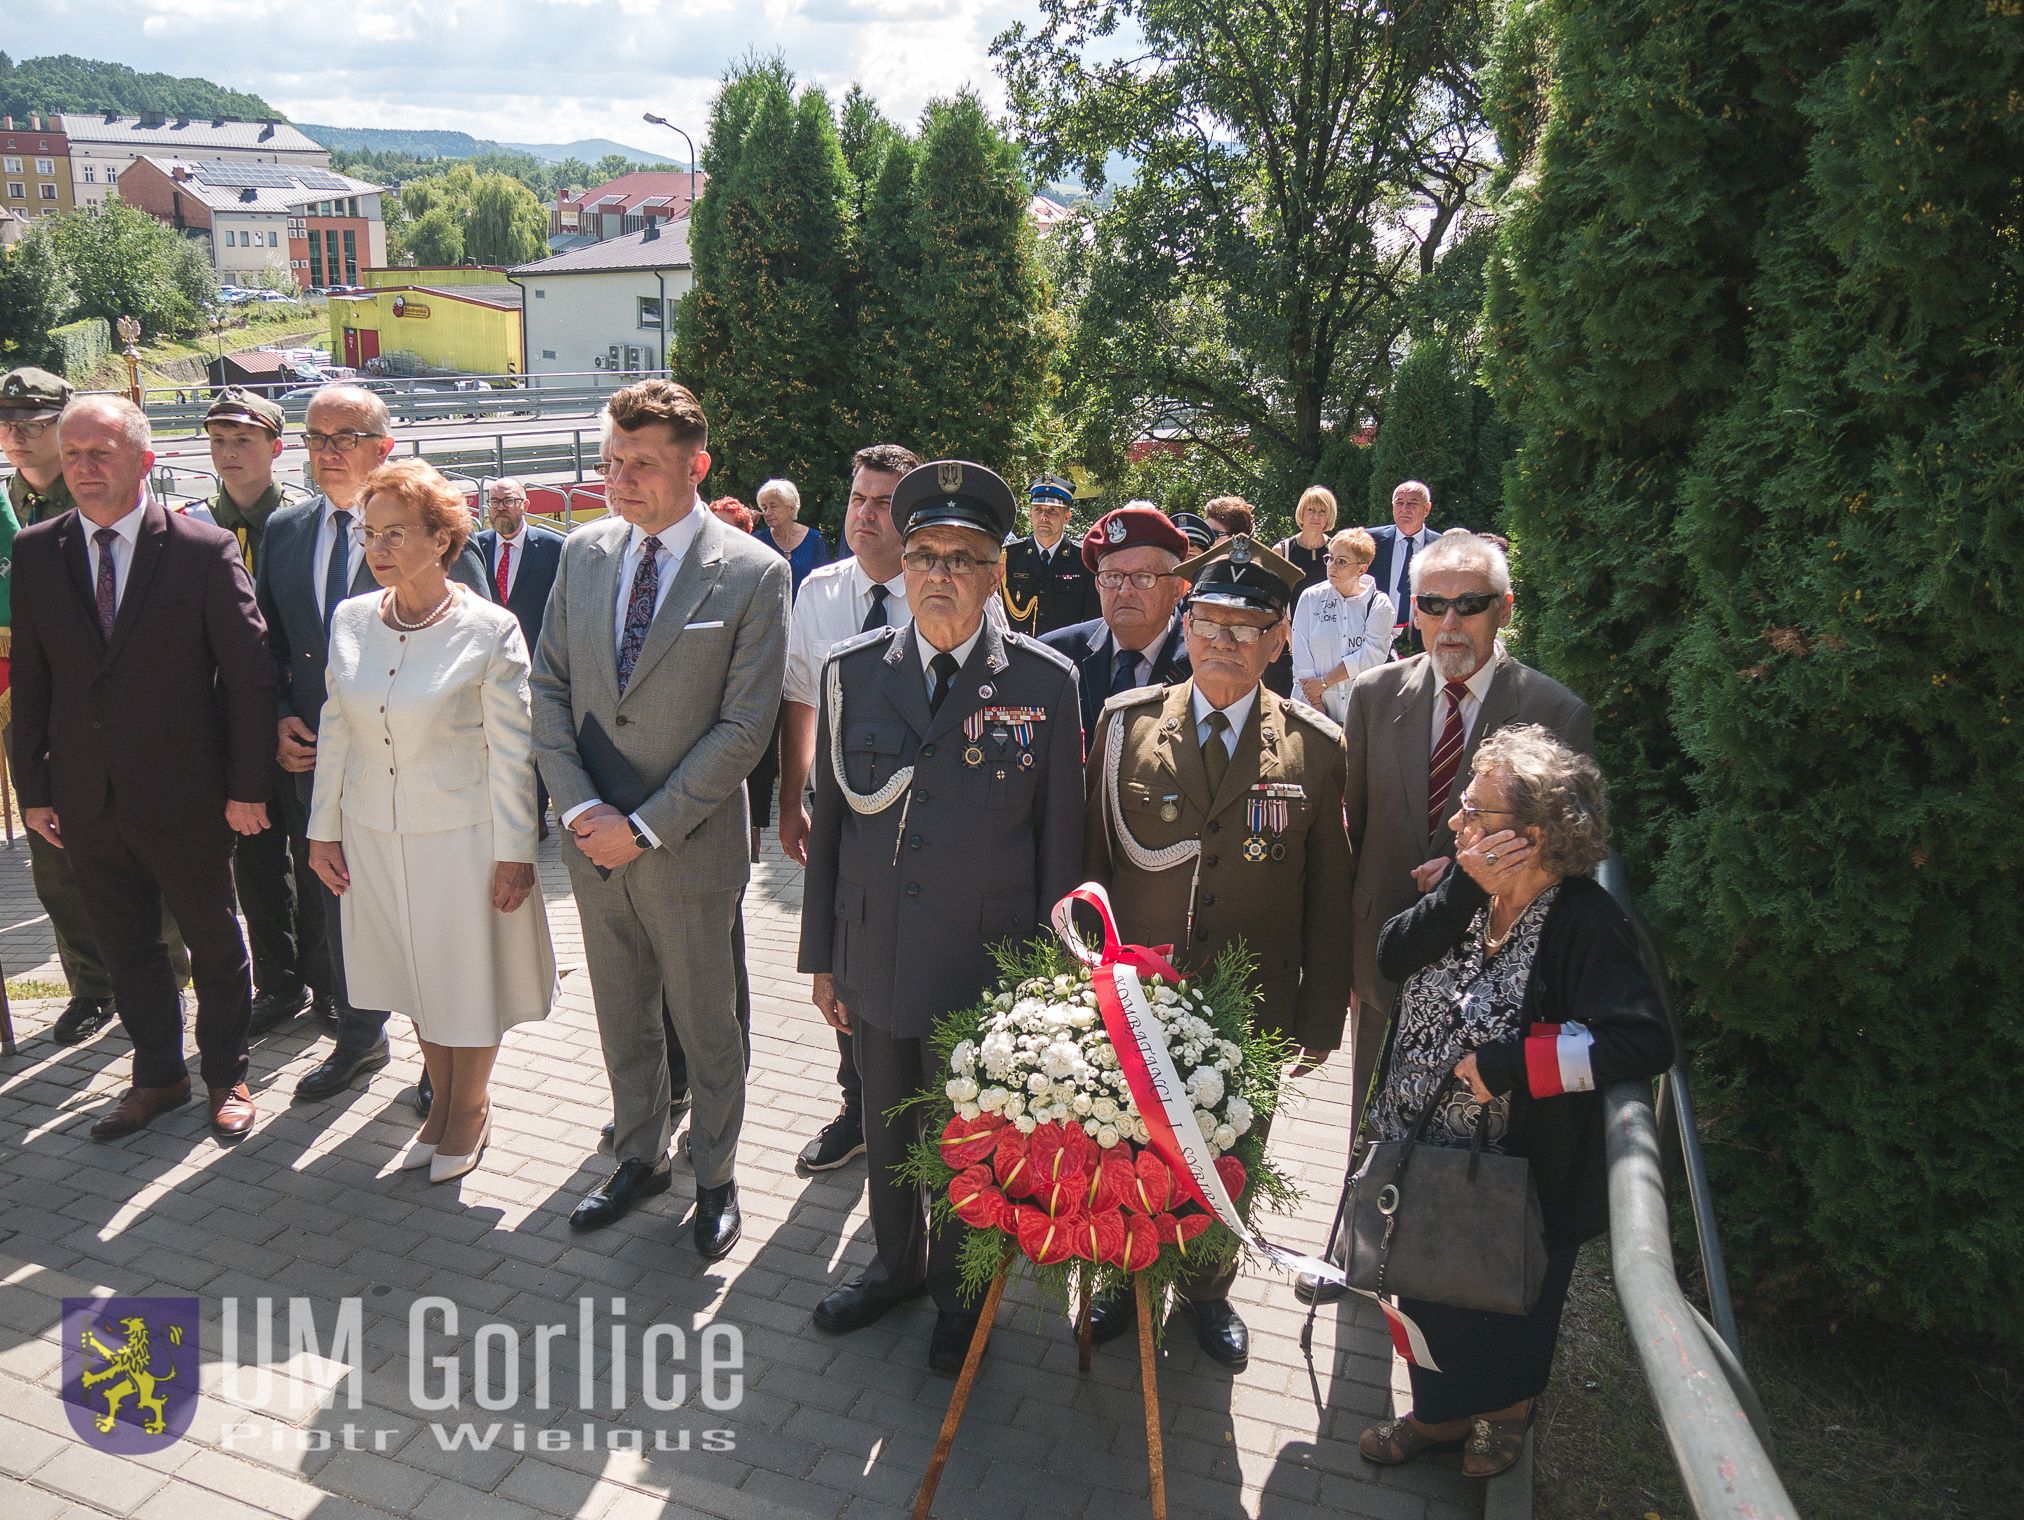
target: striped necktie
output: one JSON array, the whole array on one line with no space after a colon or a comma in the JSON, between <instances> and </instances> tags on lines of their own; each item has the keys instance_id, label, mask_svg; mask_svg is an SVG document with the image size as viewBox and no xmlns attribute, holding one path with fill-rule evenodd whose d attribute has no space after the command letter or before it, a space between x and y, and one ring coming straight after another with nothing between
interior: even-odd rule
<instances>
[{"instance_id":1,"label":"striped necktie","mask_svg":"<svg viewBox=\"0 0 2024 1520\"><path fill-rule=\"evenodd\" d=\"M1444 691L1448 705L1442 730L1430 760L1427 826L1430 838L1437 838L1451 810L1449 795L1458 773L1465 737L1460 704L1469 694L1466 683L1457 679L1445 682Z\"/></svg>"}]
</instances>

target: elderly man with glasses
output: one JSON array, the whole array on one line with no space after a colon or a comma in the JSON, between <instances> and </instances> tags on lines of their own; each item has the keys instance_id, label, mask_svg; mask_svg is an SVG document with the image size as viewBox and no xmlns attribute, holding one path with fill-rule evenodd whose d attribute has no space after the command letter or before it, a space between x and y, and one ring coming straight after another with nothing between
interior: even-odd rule
<instances>
[{"instance_id":1,"label":"elderly man with glasses","mask_svg":"<svg viewBox=\"0 0 2024 1520\"><path fill-rule=\"evenodd\" d=\"M319 390L308 408L303 439L318 495L274 512L268 519L255 569L255 590L267 628L279 685L277 760L294 784L280 789L291 849L306 856L311 791L316 763L316 729L327 693L325 667L331 618L340 601L379 589L363 559L361 490L367 477L395 450L391 419L382 398L361 386L333 385ZM346 983L338 901L320 884L337 1025L332 1053L296 1085L297 1097L320 1100L343 1090L390 1060L385 1027L388 1010L360 1009L351 1004ZM486 599L497 600L475 547L467 541L451 577ZM431 1097L424 1073L417 1103L425 1113Z\"/></svg>"},{"instance_id":2,"label":"elderly man with glasses","mask_svg":"<svg viewBox=\"0 0 2024 1520\"><path fill-rule=\"evenodd\" d=\"M1080 556L1094 578L1102 616L1045 634L1042 641L1076 663L1079 673L1083 732L1093 733L1105 700L1128 690L1184 680L1189 673L1188 652L1175 613L1188 584L1176 570L1191 544L1171 519L1148 502L1131 502L1098 519L1084 536Z\"/></svg>"},{"instance_id":3,"label":"elderly man with glasses","mask_svg":"<svg viewBox=\"0 0 2024 1520\"><path fill-rule=\"evenodd\" d=\"M1377 943L1384 925L1438 883L1455 851L1451 818L1484 738L1513 723L1536 723L1574 750L1591 752L1594 726L1589 708L1568 688L1506 654L1497 634L1510 622L1514 604L1508 562L1500 548L1468 530L1454 528L1414 556L1410 571L1412 617L1424 651L1365 672L1351 686L1344 727L1347 761L1346 812L1354 859L1351 888L1356 1009L1352 1035L1353 1097L1360 1125L1399 989L1378 970ZM1301 1298L1340 1296L1341 1290L1304 1276L1295 1287Z\"/></svg>"}]
</instances>

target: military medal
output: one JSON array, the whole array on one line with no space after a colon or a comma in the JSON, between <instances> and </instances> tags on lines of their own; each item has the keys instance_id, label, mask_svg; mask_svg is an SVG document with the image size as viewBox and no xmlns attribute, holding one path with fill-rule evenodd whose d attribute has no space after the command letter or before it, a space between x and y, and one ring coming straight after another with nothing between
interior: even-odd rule
<instances>
[{"instance_id":1,"label":"military medal","mask_svg":"<svg viewBox=\"0 0 2024 1520\"><path fill-rule=\"evenodd\" d=\"M1267 859L1268 848L1262 836L1254 834L1246 840L1243 849L1245 859L1253 863L1261 863Z\"/></svg>"},{"instance_id":2,"label":"military medal","mask_svg":"<svg viewBox=\"0 0 2024 1520\"><path fill-rule=\"evenodd\" d=\"M979 746L971 745L964 750L963 759L966 766L974 768L982 765L984 758L983 750Z\"/></svg>"},{"instance_id":3,"label":"military medal","mask_svg":"<svg viewBox=\"0 0 2024 1520\"><path fill-rule=\"evenodd\" d=\"M1164 822L1171 823L1178 820L1180 812L1178 796L1170 794L1163 797L1158 810L1160 819Z\"/></svg>"},{"instance_id":4,"label":"military medal","mask_svg":"<svg viewBox=\"0 0 2024 1520\"><path fill-rule=\"evenodd\" d=\"M1289 823L1288 791L1301 792L1299 787L1289 788L1282 784L1262 783L1253 787L1246 799L1246 820L1251 833L1244 846L1244 858L1255 863L1271 858L1277 861L1284 858L1284 844L1278 841L1284 834ZM1268 847L1265 835L1268 830L1276 837Z\"/></svg>"}]
</instances>

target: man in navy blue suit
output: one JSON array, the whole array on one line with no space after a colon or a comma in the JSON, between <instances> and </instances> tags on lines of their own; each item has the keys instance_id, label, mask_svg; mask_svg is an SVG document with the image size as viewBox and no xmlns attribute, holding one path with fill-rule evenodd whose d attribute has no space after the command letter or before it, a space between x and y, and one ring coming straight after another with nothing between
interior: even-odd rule
<instances>
[{"instance_id":1,"label":"man in navy blue suit","mask_svg":"<svg viewBox=\"0 0 2024 1520\"><path fill-rule=\"evenodd\" d=\"M1376 550L1369 572L1379 590L1391 598L1397 626L1395 648L1400 659L1421 649L1411 615L1409 568L1415 554L1431 546L1441 535L1427 526L1432 507L1430 489L1419 481L1409 480L1398 485L1392 495L1393 524L1369 528Z\"/></svg>"},{"instance_id":2,"label":"man in navy blue suit","mask_svg":"<svg viewBox=\"0 0 2024 1520\"><path fill-rule=\"evenodd\" d=\"M1041 641L1067 656L1078 668L1084 737L1092 736L1106 699L1126 690L1186 680L1191 669L1176 609L1189 584L1174 569L1191 552L1188 539L1163 512L1147 503L1131 503L1100 518L1085 534L1081 556L1095 578L1103 616L1047 633Z\"/></svg>"},{"instance_id":3,"label":"man in navy blue suit","mask_svg":"<svg viewBox=\"0 0 2024 1520\"><path fill-rule=\"evenodd\" d=\"M527 520L527 488L517 479L500 478L492 482L487 497L489 528L475 535L478 549L500 602L518 618L530 655L539 642L546 605L560 566L564 535ZM548 837L546 787L537 775L537 812L540 839Z\"/></svg>"}]
</instances>

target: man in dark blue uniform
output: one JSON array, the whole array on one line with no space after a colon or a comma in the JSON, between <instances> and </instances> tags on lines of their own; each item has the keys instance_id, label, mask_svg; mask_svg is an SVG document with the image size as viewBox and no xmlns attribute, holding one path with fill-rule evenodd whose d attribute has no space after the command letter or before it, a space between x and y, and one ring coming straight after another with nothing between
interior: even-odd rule
<instances>
[{"instance_id":1,"label":"man in dark blue uniform","mask_svg":"<svg viewBox=\"0 0 2024 1520\"><path fill-rule=\"evenodd\" d=\"M1084 563L1078 545L1068 539L1067 528L1074 499L1073 483L1060 476L1047 474L1034 481L1027 494L1031 537L1013 539L1006 545L1002 596L1009 624L1016 631L1038 637L1098 616L1101 609L1090 568Z\"/></svg>"}]
</instances>

